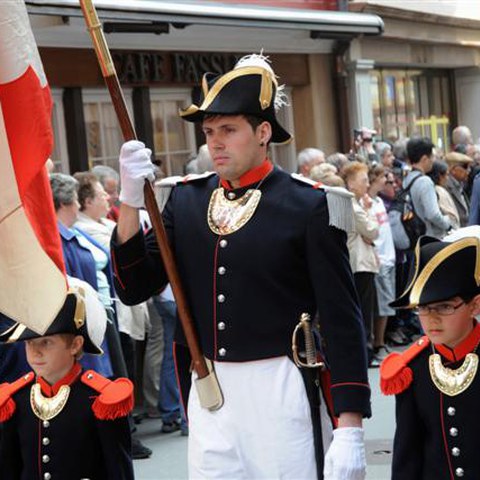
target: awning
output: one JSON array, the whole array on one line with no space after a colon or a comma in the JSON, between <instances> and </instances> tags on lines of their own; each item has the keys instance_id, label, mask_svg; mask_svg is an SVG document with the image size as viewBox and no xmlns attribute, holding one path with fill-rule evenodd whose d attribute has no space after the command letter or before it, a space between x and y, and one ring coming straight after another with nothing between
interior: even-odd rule
<instances>
[{"instance_id":1,"label":"awning","mask_svg":"<svg viewBox=\"0 0 480 480\"><path fill-rule=\"evenodd\" d=\"M180 26L195 25L247 27L269 29L304 30L310 31L312 38L332 38L353 37L361 35L380 35L384 29L383 21L379 16L372 14L332 11L326 11L255 6L244 6L195 2L186 3L179 1L137 0L98 0L94 2L100 17L103 21L120 22L165 22ZM67 17L78 17L82 15L78 0L25 0L30 14L66 16Z\"/></svg>"}]
</instances>

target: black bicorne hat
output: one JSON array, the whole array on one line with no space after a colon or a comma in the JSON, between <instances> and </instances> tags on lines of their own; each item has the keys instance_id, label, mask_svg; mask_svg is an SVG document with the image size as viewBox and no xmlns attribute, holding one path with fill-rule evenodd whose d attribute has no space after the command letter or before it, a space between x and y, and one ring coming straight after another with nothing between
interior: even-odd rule
<instances>
[{"instance_id":1,"label":"black bicorne hat","mask_svg":"<svg viewBox=\"0 0 480 480\"><path fill-rule=\"evenodd\" d=\"M275 143L288 143L293 138L277 121L275 111L275 104L278 97L279 87L274 73L261 56L253 55L240 60L234 69L222 75L207 73L202 78L202 95L199 106L193 104L185 110L179 111L184 120L193 122L202 121L205 115L249 115L257 117L270 123L272 128L272 134L271 141ZM250 65L247 60L254 56L254 60Z\"/></svg>"},{"instance_id":2,"label":"black bicorne hat","mask_svg":"<svg viewBox=\"0 0 480 480\"><path fill-rule=\"evenodd\" d=\"M410 270L406 288L403 294L389 305L395 308L413 308L417 306L449 299L456 296L466 296L480 294L480 239L476 237L467 237L451 242L441 241L433 237L423 236L418 240L415 250L415 258Z\"/></svg>"},{"instance_id":3,"label":"black bicorne hat","mask_svg":"<svg viewBox=\"0 0 480 480\"><path fill-rule=\"evenodd\" d=\"M61 309L45 333L41 335L31 330L21 323L15 322L7 329L0 334L0 343L11 343L58 334L70 334L83 336L84 340L83 352L99 355L104 354L100 346L102 342L98 339L97 341L91 337L103 338L102 327L103 318L97 318L106 312L99 310L86 308L83 293L78 291L69 291ZM90 323L99 325L100 331L100 335L92 331L87 324L87 310L89 310L90 317L92 317L92 311L99 312L95 317L89 319ZM9 318L2 316L7 320Z\"/></svg>"}]
</instances>

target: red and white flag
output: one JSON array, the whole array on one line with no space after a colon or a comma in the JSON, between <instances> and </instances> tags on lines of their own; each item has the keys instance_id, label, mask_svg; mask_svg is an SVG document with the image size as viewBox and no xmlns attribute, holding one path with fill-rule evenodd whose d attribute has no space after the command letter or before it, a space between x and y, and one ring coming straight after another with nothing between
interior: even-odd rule
<instances>
[{"instance_id":1,"label":"red and white flag","mask_svg":"<svg viewBox=\"0 0 480 480\"><path fill-rule=\"evenodd\" d=\"M51 122L52 99L29 21L24 0L0 0L0 312L41 334L45 332L56 316L65 301L67 286L60 237L58 231L48 176L45 165L53 146L53 136Z\"/></svg>"}]
</instances>

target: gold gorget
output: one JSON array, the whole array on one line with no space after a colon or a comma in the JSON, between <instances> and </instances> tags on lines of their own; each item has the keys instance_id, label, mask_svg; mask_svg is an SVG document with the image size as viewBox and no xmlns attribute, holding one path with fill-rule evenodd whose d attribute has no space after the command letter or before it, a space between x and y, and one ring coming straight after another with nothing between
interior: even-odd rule
<instances>
[{"instance_id":1,"label":"gold gorget","mask_svg":"<svg viewBox=\"0 0 480 480\"><path fill-rule=\"evenodd\" d=\"M455 396L465 391L472 383L476 374L478 366L478 356L474 353L467 354L463 363L458 369L451 369L443 365L439 354L432 354L429 358L429 367L432 380L436 387L443 393L449 396Z\"/></svg>"},{"instance_id":2,"label":"gold gorget","mask_svg":"<svg viewBox=\"0 0 480 480\"><path fill-rule=\"evenodd\" d=\"M30 401L33 412L39 418L44 421L52 419L60 413L66 405L70 392L70 386L66 385L62 385L56 395L50 398L44 397L42 393L40 384L37 383L32 386L30 394Z\"/></svg>"},{"instance_id":3,"label":"gold gorget","mask_svg":"<svg viewBox=\"0 0 480 480\"><path fill-rule=\"evenodd\" d=\"M257 189L249 189L242 197L232 200L225 199L224 189L220 187L213 191L210 200L208 210L208 224L213 233L220 235L227 235L235 232L244 226L252 217L261 199L261 191Z\"/></svg>"}]
</instances>

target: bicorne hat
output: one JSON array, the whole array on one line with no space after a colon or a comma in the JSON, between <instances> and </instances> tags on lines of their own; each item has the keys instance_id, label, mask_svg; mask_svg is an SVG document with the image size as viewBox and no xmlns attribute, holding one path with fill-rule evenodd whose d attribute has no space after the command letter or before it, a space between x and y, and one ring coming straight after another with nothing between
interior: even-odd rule
<instances>
[{"instance_id":1,"label":"bicorne hat","mask_svg":"<svg viewBox=\"0 0 480 480\"><path fill-rule=\"evenodd\" d=\"M279 86L275 74L263 55L254 54L242 58L237 63L234 69L222 75L207 73L202 77L200 105L191 104L187 109L180 111L181 118L193 122L202 121L205 115L250 115L269 122L272 128L272 136L270 140L275 143L288 143L293 138L279 123L276 118L276 109L287 104L285 95L283 91L283 86Z\"/></svg>"},{"instance_id":2,"label":"bicorne hat","mask_svg":"<svg viewBox=\"0 0 480 480\"><path fill-rule=\"evenodd\" d=\"M423 236L418 240L415 250L415 258L410 270L406 288L402 295L390 304L393 308L413 308L417 306L449 299L456 296L472 296L480 293L480 236L469 236L461 237L452 241L441 241L433 237Z\"/></svg>"},{"instance_id":3,"label":"bicorne hat","mask_svg":"<svg viewBox=\"0 0 480 480\"><path fill-rule=\"evenodd\" d=\"M0 343L12 343L57 334L68 334L79 335L84 338L83 352L99 355L104 354L101 346L105 333L107 320L105 310L93 288L85 282L69 277L69 289L63 306L45 333L41 335L17 322L12 322L11 326L0 334Z\"/></svg>"}]
</instances>

